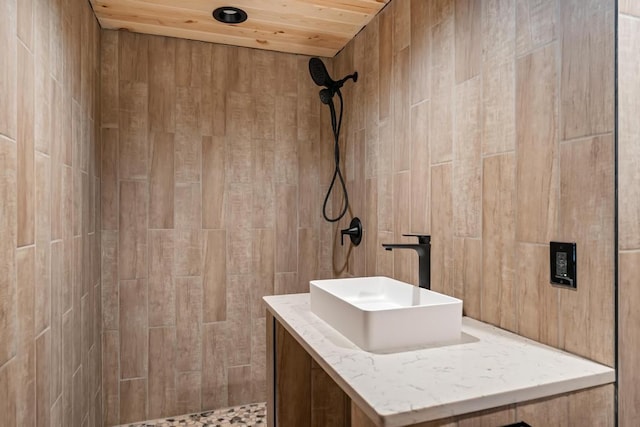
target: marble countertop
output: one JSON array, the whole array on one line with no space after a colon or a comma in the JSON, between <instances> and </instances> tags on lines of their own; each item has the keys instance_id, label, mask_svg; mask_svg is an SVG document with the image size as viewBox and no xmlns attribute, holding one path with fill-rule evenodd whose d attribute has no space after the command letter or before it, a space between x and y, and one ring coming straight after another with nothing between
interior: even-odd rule
<instances>
[{"instance_id":1,"label":"marble countertop","mask_svg":"<svg viewBox=\"0 0 640 427\"><path fill-rule=\"evenodd\" d=\"M544 345L470 318L463 318L461 341L454 344L390 354L379 354L363 351L310 311L309 294L269 296L264 298L270 312L365 413L379 426L396 427L448 417L569 392L614 382L615 374L613 369L571 354Z\"/></svg>"}]
</instances>

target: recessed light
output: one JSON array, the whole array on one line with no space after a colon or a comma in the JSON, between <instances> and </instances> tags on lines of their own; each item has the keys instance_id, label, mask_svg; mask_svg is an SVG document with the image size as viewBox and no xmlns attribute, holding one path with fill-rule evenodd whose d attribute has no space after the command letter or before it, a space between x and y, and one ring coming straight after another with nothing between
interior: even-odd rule
<instances>
[{"instance_id":1,"label":"recessed light","mask_svg":"<svg viewBox=\"0 0 640 427\"><path fill-rule=\"evenodd\" d=\"M218 21L222 23L231 24L238 24L243 22L247 20L247 13L243 10L235 7L227 6L216 8L213 12L213 17Z\"/></svg>"}]
</instances>

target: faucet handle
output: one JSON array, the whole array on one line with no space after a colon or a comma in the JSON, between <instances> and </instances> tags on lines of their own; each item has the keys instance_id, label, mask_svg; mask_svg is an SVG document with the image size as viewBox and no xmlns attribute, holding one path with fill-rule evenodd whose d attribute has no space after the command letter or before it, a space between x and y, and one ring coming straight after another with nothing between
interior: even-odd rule
<instances>
[{"instance_id":1,"label":"faucet handle","mask_svg":"<svg viewBox=\"0 0 640 427\"><path fill-rule=\"evenodd\" d=\"M403 234L403 236L408 237L417 237L418 239L418 243L421 244L430 244L430 240L431 236L426 234L425 234L406 233L408 234Z\"/></svg>"}]
</instances>

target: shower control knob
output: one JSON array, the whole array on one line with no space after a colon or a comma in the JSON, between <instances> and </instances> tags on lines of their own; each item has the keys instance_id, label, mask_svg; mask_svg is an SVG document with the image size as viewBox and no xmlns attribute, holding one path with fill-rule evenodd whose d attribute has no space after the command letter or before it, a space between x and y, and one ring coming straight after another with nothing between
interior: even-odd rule
<instances>
[{"instance_id":1,"label":"shower control knob","mask_svg":"<svg viewBox=\"0 0 640 427\"><path fill-rule=\"evenodd\" d=\"M354 217L351 221L349 228L341 230L341 245L344 245L344 236L347 235L350 237L351 241L354 246L358 246L361 242L362 238L362 223L358 217Z\"/></svg>"}]
</instances>

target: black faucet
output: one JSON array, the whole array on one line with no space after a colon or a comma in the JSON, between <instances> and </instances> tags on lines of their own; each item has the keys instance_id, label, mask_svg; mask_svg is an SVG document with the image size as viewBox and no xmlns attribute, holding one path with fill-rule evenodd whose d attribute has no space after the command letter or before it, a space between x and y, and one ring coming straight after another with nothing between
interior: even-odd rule
<instances>
[{"instance_id":1,"label":"black faucet","mask_svg":"<svg viewBox=\"0 0 640 427\"><path fill-rule=\"evenodd\" d=\"M419 287L427 289L430 289L430 235L418 234L403 234L403 236L410 237L418 237L418 244L382 244L384 249L390 251L394 249L413 249L418 253L419 259Z\"/></svg>"}]
</instances>

